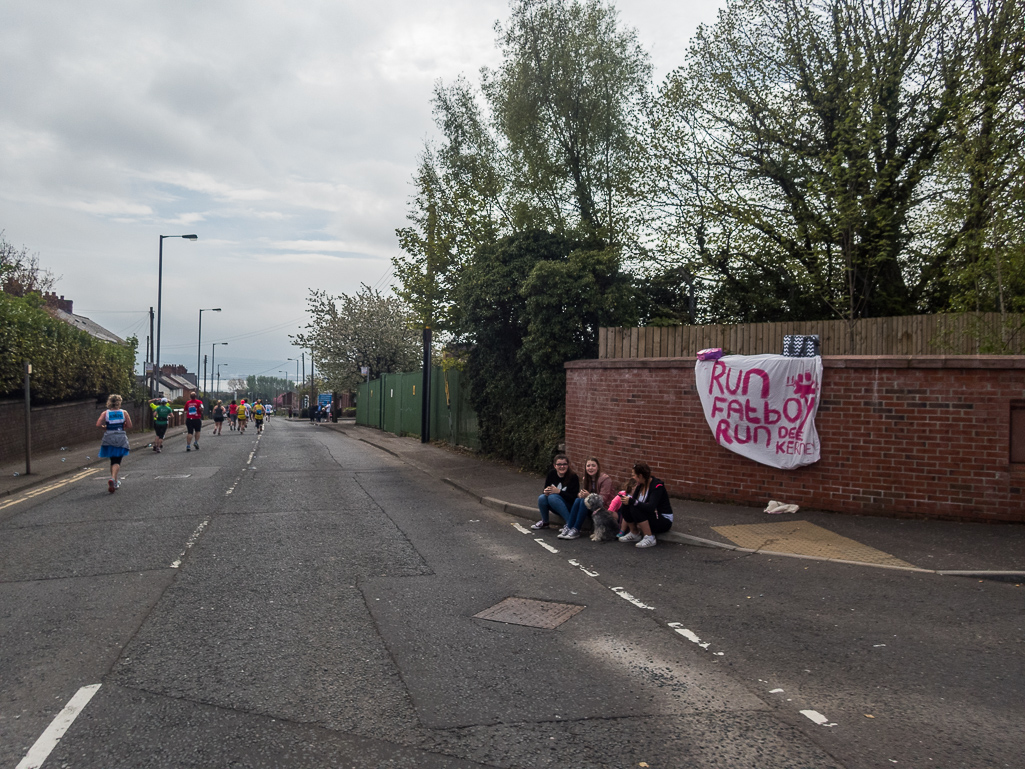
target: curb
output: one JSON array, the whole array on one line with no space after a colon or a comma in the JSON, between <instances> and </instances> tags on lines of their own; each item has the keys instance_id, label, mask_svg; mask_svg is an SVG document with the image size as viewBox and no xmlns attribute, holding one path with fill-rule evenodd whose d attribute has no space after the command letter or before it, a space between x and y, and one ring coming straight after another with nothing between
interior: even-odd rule
<instances>
[{"instance_id":1,"label":"curb","mask_svg":"<svg viewBox=\"0 0 1025 769\"><path fill-rule=\"evenodd\" d=\"M708 548L727 550L745 554L764 555L876 568L899 572L945 576L969 577L996 581L1015 582L1025 582L1025 571L946 570L935 570L820 557L791 553L745 548L739 546L670 531L658 537L663 541ZM442 481L467 494L483 505L495 510L511 514L522 518L533 519L537 517L537 510L531 507L483 496L456 480L442 477ZM397 457L398 455L369 441L364 441ZM552 518L562 522L561 517L552 512Z\"/></svg>"}]
</instances>

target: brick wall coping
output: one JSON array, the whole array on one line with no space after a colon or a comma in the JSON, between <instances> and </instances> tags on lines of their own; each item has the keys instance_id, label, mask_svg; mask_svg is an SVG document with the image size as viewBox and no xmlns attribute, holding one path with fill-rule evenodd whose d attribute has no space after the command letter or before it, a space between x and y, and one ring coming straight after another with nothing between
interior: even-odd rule
<instances>
[{"instance_id":1,"label":"brick wall coping","mask_svg":"<svg viewBox=\"0 0 1025 769\"><path fill-rule=\"evenodd\" d=\"M94 398L71 401L65 401L40 405L32 405L32 411L39 411L73 407L85 404L94 404L102 410L106 410L105 401L98 401ZM19 406L24 407L24 398L12 399L0 400L0 407L5 406Z\"/></svg>"},{"instance_id":2,"label":"brick wall coping","mask_svg":"<svg viewBox=\"0 0 1025 769\"><path fill-rule=\"evenodd\" d=\"M919 356L880 355L876 356L822 356L823 368L952 369L1025 369L1025 355ZM660 357L649 358L588 359L569 361L564 364L566 369L642 369L693 368L696 362L693 357Z\"/></svg>"}]
</instances>

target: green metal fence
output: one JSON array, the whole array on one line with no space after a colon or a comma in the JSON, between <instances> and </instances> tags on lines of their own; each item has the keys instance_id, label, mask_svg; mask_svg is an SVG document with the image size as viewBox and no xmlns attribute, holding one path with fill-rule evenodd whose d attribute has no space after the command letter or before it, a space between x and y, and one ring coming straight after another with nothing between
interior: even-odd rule
<instances>
[{"instance_id":1,"label":"green metal fence","mask_svg":"<svg viewBox=\"0 0 1025 769\"><path fill-rule=\"evenodd\" d=\"M422 371L381 375L380 379L361 384L358 389L356 409L356 422L400 435L420 435L422 408ZM471 408L461 372L432 369L431 390L431 438L474 449L479 448L478 425L476 414Z\"/></svg>"}]
</instances>

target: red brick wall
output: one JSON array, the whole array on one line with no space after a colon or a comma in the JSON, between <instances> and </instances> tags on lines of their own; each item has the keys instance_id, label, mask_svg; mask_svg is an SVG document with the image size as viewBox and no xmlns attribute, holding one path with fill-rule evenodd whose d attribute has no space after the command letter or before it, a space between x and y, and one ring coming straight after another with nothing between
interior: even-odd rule
<instances>
[{"instance_id":1,"label":"red brick wall","mask_svg":"<svg viewBox=\"0 0 1025 769\"><path fill-rule=\"evenodd\" d=\"M89 400L31 408L32 447L33 453L62 448L94 440L98 448L102 436L101 430L95 427L95 422L106 408L105 403ZM25 442L24 401L2 401L0 405L0 463L23 459ZM123 406L129 412L136 428L142 425L142 407L129 404Z\"/></svg>"},{"instance_id":2,"label":"red brick wall","mask_svg":"<svg viewBox=\"0 0 1025 769\"><path fill-rule=\"evenodd\" d=\"M818 463L794 470L780 470L757 463L718 446L706 422L695 387L694 360L678 358L589 360L567 363L566 443L571 460L578 466L594 454L617 482L625 480L634 461L647 461L676 497L761 505L772 499L835 512L973 520L1025 522L1025 465L1009 462L1011 402L1025 400L1025 356L953 356L949 357L861 356L824 356L822 398L816 421L822 453Z\"/></svg>"}]
</instances>

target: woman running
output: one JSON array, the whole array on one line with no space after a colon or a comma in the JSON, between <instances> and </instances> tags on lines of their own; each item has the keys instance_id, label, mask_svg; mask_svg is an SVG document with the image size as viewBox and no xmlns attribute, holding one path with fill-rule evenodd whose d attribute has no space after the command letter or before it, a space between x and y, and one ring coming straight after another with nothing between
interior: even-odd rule
<instances>
[{"instance_id":1,"label":"woman running","mask_svg":"<svg viewBox=\"0 0 1025 769\"><path fill-rule=\"evenodd\" d=\"M101 414L96 423L96 427L104 427L105 431L98 456L110 459L111 477L108 481L108 493L114 493L120 484L118 476L122 459L129 454L130 448L128 439L125 429L132 429L132 422L129 414L120 408L122 403L122 396L113 393L107 400L107 409Z\"/></svg>"},{"instance_id":2,"label":"woman running","mask_svg":"<svg viewBox=\"0 0 1025 769\"><path fill-rule=\"evenodd\" d=\"M219 435L221 434L225 417L225 409L221 400L218 400L212 412L214 421L215 423L213 433L215 435Z\"/></svg>"}]
</instances>

